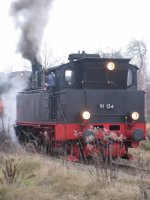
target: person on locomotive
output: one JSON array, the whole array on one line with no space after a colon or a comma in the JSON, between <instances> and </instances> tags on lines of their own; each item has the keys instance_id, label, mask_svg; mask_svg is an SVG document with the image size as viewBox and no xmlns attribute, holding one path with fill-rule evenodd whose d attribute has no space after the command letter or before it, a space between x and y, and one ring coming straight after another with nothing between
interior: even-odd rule
<instances>
[{"instance_id":1,"label":"person on locomotive","mask_svg":"<svg viewBox=\"0 0 150 200\"><path fill-rule=\"evenodd\" d=\"M55 79L55 73L53 72L54 71L50 72L47 70L45 70L45 85L44 85L47 89L51 89L56 86L56 79L55 81L56 77Z\"/></svg>"}]
</instances>

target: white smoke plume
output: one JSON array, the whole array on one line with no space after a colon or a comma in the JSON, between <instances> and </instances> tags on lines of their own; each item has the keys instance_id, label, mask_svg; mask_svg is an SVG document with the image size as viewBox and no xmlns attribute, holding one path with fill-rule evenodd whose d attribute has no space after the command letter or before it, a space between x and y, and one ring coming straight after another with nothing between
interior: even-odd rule
<instances>
[{"instance_id":1,"label":"white smoke plume","mask_svg":"<svg viewBox=\"0 0 150 200\"><path fill-rule=\"evenodd\" d=\"M10 137L14 140L13 141L15 140L15 135L13 127L15 123L16 117L16 96L18 92L26 88L28 83L28 79L30 75L31 72L14 72L10 73L1 73L0 80L0 90L1 88L0 96L4 106L4 112L3 116L0 116L0 132L2 132L3 128L6 133L9 133Z\"/></svg>"},{"instance_id":2,"label":"white smoke plume","mask_svg":"<svg viewBox=\"0 0 150 200\"><path fill-rule=\"evenodd\" d=\"M36 64L41 63L40 54L40 50L42 41L42 37L44 32L45 27L48 22L49 14L49 10L51 6L53 0L16 0L12 2L10 12L13 17L15 21L16 27L20 29L21 33L21 36L18 45L18 52L22 53L23 58L30 60L32 64Z\"/></svg>"}]
</instances>

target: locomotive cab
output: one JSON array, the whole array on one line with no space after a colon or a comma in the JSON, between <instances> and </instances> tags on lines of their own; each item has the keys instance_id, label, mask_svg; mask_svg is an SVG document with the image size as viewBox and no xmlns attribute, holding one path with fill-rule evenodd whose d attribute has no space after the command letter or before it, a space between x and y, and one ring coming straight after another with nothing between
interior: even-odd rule
<instances>
[{"instance_id":1,"label":"locomotive cab","mask_svg":"<svg viewBox=\"0 0 150 200\"><path fill-rule=\"evenodd\" d=\"M110 157L108 149L105 149L108 137L109 139L110 145L113 150L113 157L124 157L127 153L129 147L137 147L140 141L146 138L144 107L144 100L145 92L137 89L137 67L129 63L130 59L105 58L101 58L96 54L71 54L69 57L70 62L63 64L58 67L48 69L48 75L53 73L55 80L55 85L50 87L44 88L44 84L40 84L41 87L36 87L19 93L17 97L17 127L16 125L17 134L22 135L26 132L33 138L30 132L32 132L36 135L41 138L41 132L43 136L40 143L45 139L44 133L47 131L49 142L54 144L50 147L54 151L64 147L65 143L70 150L67 151L68 156L73 155L75 160L79 160L81 155L85 157L91 156L95 151L98 152L98 146L96 145L96 141L103 146L103 156ZM94 150L90 150L87 146L91 145ZM79 143L83 144L83 148L79 147Z\"/></svg>"},{"instance_id":2,"label":"locomotive cab","mask_svg":"<svg viewBox=\"0 0 150 200\"><path fill-rule=\"evenodd\" d=\"M65 66L62 72L62 75L64 80L61 89L64 88L73 88L80 89L84 88L89 89L98 89L102 90L107 89L121 89L119 90L126 89L128 90L133 89L137 89L137 66L136 68L135 66L125 63L130 61L128 59L124 60L124 64L122 59L122 63L121 66L122 67L118 66L119 60L115 59L102 59L95 61L95 59L91 58L90 60L89 58L79 62L79 61L69 66L70 65ZM114 65L114 69L110 69L108 68L110 64Z\"/></svg>"}]
</instances>

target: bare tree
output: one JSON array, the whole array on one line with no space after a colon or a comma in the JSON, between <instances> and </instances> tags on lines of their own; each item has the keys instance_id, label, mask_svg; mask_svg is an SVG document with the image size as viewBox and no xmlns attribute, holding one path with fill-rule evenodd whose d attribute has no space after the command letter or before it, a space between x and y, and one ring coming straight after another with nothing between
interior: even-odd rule
<instances>
[{"instance_id":1,"label":"bare tree","mask_svg":"<svg viewBox=\"0 0 150 200\"><path fill-rule=\"evenodd\" d=\"M109 51L108 51L104 53L104 52L99 50L98 52L101 57L106 58L122 58L123 56L123 52L122 54L121 49L117 50L113 49L109 49Z\"/></svg>"},{"instance_id":2,"label":"bare tree","mask_svg":"<svg viewBox=\"0 0 150 200\"><path fill-rule=\"evenodd\" d=\"M56 58L54 56L52 50L47 42L44 42L43 45L42 50L41 61L42 59L42 64L45 69L59 65L59 64L64 62L61 62L65 60L64 59Z\"/></svg>"},{"instance_id":3,"label":"bare tree","mask_svg":"<svg viewBox=\"0 0 150 200\"><path fill-rule=\"evenodd\" d=\"M138 83L139 83L138 85L139 89L144 89L145 91L146 87L146 83L147 61L147 49L146 45L143 41L137 40L133 40L128 44L127 48L126 55L132 58L132 63L137 65L139 69L138 74Z\"/></svg>"},{"instance_id":4,"label":"bare tree","mask_svg":"<svg viewBox=\"0 0 150 200\"><path fill-rule=\"evenodd\" d=\"M52 51L49 46L45 41L43 45L42 58L42 63L44 68L47 68L52 65L51 64Z\"/></svg>"}]
</instances>

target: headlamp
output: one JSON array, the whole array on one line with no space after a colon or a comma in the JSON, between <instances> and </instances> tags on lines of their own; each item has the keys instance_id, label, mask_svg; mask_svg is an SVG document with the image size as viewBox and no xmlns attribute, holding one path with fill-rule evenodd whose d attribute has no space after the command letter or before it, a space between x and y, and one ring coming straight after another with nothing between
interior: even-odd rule
<instances>
[{"instance_id":1,"label":"headlamp","mask_svg":"<svg viewBox=\"0 0 150 200\"><path fill-rule=\"evenodd\" d=\"M86 111L85 110L82 114L82 118L85 120L89 120L91 115L90 116L90 112Z\"/></svg>"},{"instance_id":2,"label":"headlamp","mask_svg":"<svg viewBox=\"0 0 150 200\"><path fill-rule=\"evenodd\" d=\"M137 112L132 112L131 114L131 118L134 120L138 120L139 118L139 113Z\"/></svg>"},{"instance_id":3,"label":"headlamp","mask_svg":"<svg viewBox=\"0 0 150 200\"><path fill-rule=\"evenodd\" d=\"M115 64L112 62L108 62L107 65L107 69L111 71L113 71L115 68Z\"/></svg>"}]
</instances>

